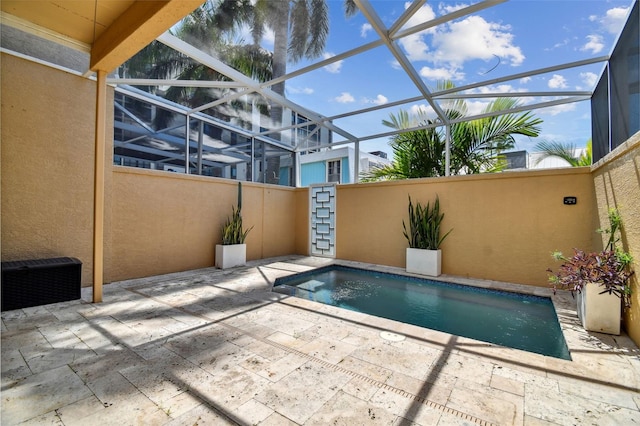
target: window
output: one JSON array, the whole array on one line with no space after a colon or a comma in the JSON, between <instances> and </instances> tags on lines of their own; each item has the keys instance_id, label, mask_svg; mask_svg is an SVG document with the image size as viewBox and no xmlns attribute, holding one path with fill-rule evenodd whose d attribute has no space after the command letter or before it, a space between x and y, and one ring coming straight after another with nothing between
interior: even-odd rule
<instances>
[{"instance_id":1,"label":"window","mask_svg":"<svg viewBox=\"0 0 640 426\"><path fill-rule=\"evenodd\" d=\"M333 160L327 162L327 169L328 171L327 182L334 182L341 183L341 160Z\"/></svg>"}]
</instances>

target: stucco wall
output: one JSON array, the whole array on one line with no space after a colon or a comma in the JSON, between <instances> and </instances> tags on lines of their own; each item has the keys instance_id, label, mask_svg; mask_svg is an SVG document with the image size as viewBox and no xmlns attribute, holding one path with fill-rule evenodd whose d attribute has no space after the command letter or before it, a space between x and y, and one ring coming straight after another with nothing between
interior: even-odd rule
<instances>
[{"instance_id":1,"label":"stucco wall","mask_svg":"<svg viewBox=\"0 0 640 426\"><path fill-rule=\"evenodd\" d=\"M296 193L295 240L295 254L308 255L310 252L310 231L309 194L309 188L298 188Z\"/></svg>"},{"instance_id":2,"label":"stucco wall","mask_svg":"<svg viewBox=\"0 0 640 426\"><path fill-rule=\"evenodd\" d=\"M113 170L113 193L111 197L113 220L111 230L113 253L111 260L114 269L108 280L113 281L213 266L215 244L222 242L221 227L237 202L237 181L115 166ZM245 228L254 227L247 236L247 260L290 254L295 252L295 226L296 190L291 188L242 182L243 202L242 211Z\"/></svg>"},{"instance_id":3,"label":"stucco wall","mask_svg":"<svg viewBox=\"0 0 640 426\"><path fill-rule=\"evenodd\" d=\"M619 211L623 220L622 247L634 257L633 268L635 272L631 284L632 295L631 308L625 311L625 327L628 333L636 343L640 345L640 287L638 278L640 273L640 131L624 144L619 147L592 167L593 173L593 179L598 207L599 227L608 227L607 210L612 207L616 207Z\"/></svg>"},{"instance_id":4,"label":"stucco wall","mask_svg":"<svg viewBox=\"0 0 640 426\"><path fill-rule=\"evenodd\" d=\"M556 266L550 255L555 249L570 252L572 247L592 248L597 235L594 231L597 223L594 216L595 198L589 168L542 171L516 172L488 175L458 176L447 178L409 180L397 182L338 186L337 201L337 258L404 267L407 242L403 234L402 221L408 219L407 207L409 194L413 201L425 203L439 195L442 210L445 214L443 230L454 229L443 245L443 274L543 286L547 285L547 268ZM577 205L563 205L563 196L577 196Z\"/></svg>"},{"instance_id":5,"label":"stucco wall","mask_svg":"<svg viewBox=\"0 0 640 426\"><path fill-rule=\"evenodd\" d=\"M2 207L1 248L3 261L66 256L79 258L83 264L83 284L87 285L92 280L93 220L93 186L96 82L66 72L60 71L6 54L1 54L1 76L2 186L1 195ZM107 161L111 161L112 145L107 143ZM109 256L108 241L105 241L105 256ZM112 126L108 130L107 140L111 141ZM111 217L107 214L105 218L107 227ZM111 185L108 176L106 186Z\"/></svg>"}]
</instances>

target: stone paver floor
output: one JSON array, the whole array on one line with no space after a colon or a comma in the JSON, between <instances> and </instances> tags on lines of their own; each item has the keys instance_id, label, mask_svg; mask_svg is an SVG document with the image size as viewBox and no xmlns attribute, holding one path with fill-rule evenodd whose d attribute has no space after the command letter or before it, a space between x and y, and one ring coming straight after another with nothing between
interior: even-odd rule
<instances>
[{"instance_id":1,"label":"stone paver floor","mask_svg":"<svg viewBox=\"0 0 640 426\"><path fill-rule=\"evenodd\" d=\"M245 267L222 271L213 268L115 283L104 287L104 303L91 304L91 288L83 289L83 300L3 312L1 335L1 425L32 424L99 425L202 425L206 424L275 425L465 425L470 424L523 425L631 425L640 423L640 351L627 336L612 336L585 332L578 324L570 295L557 295L554 300L573 360L567 361L519 351L281 295L270 291L275 278L330 263L326 258L288 257L251 262ZM500 282L475 283L500 288ZM546 289L534 289L537 294L550 294Z\"/></svg>"}]
</instances>

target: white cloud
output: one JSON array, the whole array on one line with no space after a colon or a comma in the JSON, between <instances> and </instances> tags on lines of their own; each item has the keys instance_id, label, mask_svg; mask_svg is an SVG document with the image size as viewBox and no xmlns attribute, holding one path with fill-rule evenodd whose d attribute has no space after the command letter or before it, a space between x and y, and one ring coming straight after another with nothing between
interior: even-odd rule
<instances>
[{"instance_id":1,"label":"white cloud","mask_svg":"<svg viewBox=\"0 0 640 426\"><path fill-rule=\"evenodd\" d=\"M369 103L377 105L382 105L387 103L388 102L388 98L381 94L378 94L375 99L370 99L366 98L364 99L364 103Z\"/></svg>"},{"instance_id":2,"label":"white cloud","mask_svg":"<svg viewBox=\"0 0 640 426\"><path fill-rule=\"evenodd\" d=\"M562 76L558 74L554 74L552 78L548 81L548 87L554 89L562 88L566 88L567 86L566 79Z\"/></svg>"},{"instance_id":3,"label":"white cloud","mask_svg":"<svg viewBox=\"0 0 640 426\"><path fill-rule=\"evenodd\" d=\"M266 43L267 45L272 46L274 45L275 38L275 34L273 30L269 29L267 29L263 35L262 41Z\"/></svg>"},{"instance_id":4,"label":"white cloud","mask_svg":"<svg viewBox=\"0 0 640 426\"><path fill-rule=\"evenodd\" d=\"M435 49L434 62L446 62L460 66L464 61L477 59L488 60L494 60L495 56L500 57L502 61L508 62L513 66L519 65L525 60L520 48L513 44L513 35L509 32L511 27L485 21L481 16L471 16L462 20L451 23L446 26L446 30L440 30L434 34L432 44Z\"/></svg>"},{"instance_id":5,"label":"white cloud","mask_svg":"<svg viewBox=\"0 0 640 426\"><path fill-rule=\"evenodd\" d=\"M323 68L328 72L334 74L340 73L343 62L344 61L340 60L328 65L324 67ZM328 59L335 56L336 55L330 52L326 52L322 54L324 59Z\"/></svg>"},{"instance_id":6,"label":"white cloud","mask_svg":"<svg viewBox=\"0 0 640 426\"><path fill-rule=\"evenodd\" d=\"M298 87L291 87L287 86L286 91L292 94L300 94L309 95L314 93L314 89L307 87L300 88Z\"/></svg>"},{"instance_id":7,"label":"white cloud","mask_svg":"<svg viewBox=\"0 0 640 426\"><path fill-rule=\"evenodd\" d=\"M437 16L429 4L425 4L416 11L403 27L403 29L410 28L423 23L433 20ZM405 10L411 6L412 2L405 2L404 6Z\"/></svg>"},{"instance_id":8,"label":"white cloud","mask_svg":"<svg viewBox=\"0 0 640 426\"><path fill-rule=\"evenodd\" d=\"M342 63L345 61L337 61L333 63L323 67L326 71L331 73L332 74L338 74L342 68ZM333 58L337 54L329 52L324 52L321 56L325 59Z\"/></svg>"},{"instance_id":9,"label":"white cloud","mask_svg":"<svg viewBox=\"0 0 640 426\"><path fill-rule=\"evenodd\" d=\"M457 71L457 69L437 68L433 68L425 66L420 69L419 74L424 78L431 80L463 80L466 75L462 72Z\"/></svg>"},{"instance_id":10,"label":"white cloud","mask_svg":"<svg viewBox=\"0 0 640 426\"><path fill-rule=\"evenodd\" d=\"M334 100L340 103L350 103L355 101L354 97L351 94L347 92L342 92L340 96L334 98Z\"/></svg>"},{"instance_id":11,"label":"white cloud","mask_svg":"<svg viewBox=\"0 0 640 426\"><path fill-rule=\"evenodd\" d=\"M410 61L429 60L428 50L430 49L424 39L427 34L433 34L436 30L434 28L407 36L399 40L399 42L404 49ZM432 20L437 16L430 5L424 5L418 9L403 27L403 29L410 28ZM409 7L411 3L406 2L405 5L405 9Z\"/></svg>"},{"instance_id":12,"label":"white cloud","mask_svg":"<svg viewBox=\"0 0 640 426\"><path fill-rule=\"evenodd\" d=\"M511 85L507 84L500 84L502 85L487 86L483 86L478 88L478 93L510 93L525 92L528 90L521 88L516 88Z\"/></svg>"},{"instance_id":13,"label":"white cloud","mask_svg":"<svg viewBox=\"0 0 640 426\"><path fill-rule=\"evenodd\" d=\"M428 105L424 104L420 105L413 105L408 109L409 114L415 118L421 115L434 116L435 114L432 107Z\"/></svg>"},{"instance_id":14,"label":"white cloud","mask_svg":"<svg viewBox=\"0 0 640 426\"><path fill-rule=\"evenodd\" d=\"M559 48L565 46L566 46L570 43L570 39L566 38L564 40L555 44L554 44L552 48L547 48L544 50L548 51Z\"/></svg>"},{"instance_id":15,"label":"white cloud","mask_svg":"<svg viewBox=\"0 0 640 426\"><path fill-rule=\"evenodd\" d=\"M571 103L567 104L556 105L551 107L544 108L537 110L540 115L550 115L554 116L562 113L574 111L576 107L575 103Z\"/></svg>"},{"instance_id":16,"label":"white cloud","mask_svg":"<svg viewBox=\"0 0 640 426\"><path fill-rule=\"evenodd\" d=\"M466 101L467 111L467 115L472 116L482 114L490 103L491 102L487 100L483 100L481 101Z\"/></svg>"},{"instance_id":17,"label":"white cloud","mask_svg":"<svg viewBox=\"0 0 640 426\"><path fill-rule=\"evenodd\" d=\"M469 4L463 4L465 3L452 5L448 4L443 4L442 2L439 6L439 10L442 14L446 14L451 13L469 6Z\"/></svg>"},{"instance_id":18,"label":"white cloud","mask_svg":"<svg viewBox=\"0 0 640 426\"><path fill-rule=\"evenodd\" d=\"M360 34L362 38L366 38L367 34L372 30L372 26L368 23L362 24Z\"/></svg>"},{"instance_id":19,"label":"white cloud","mask_svg":"<svg viewBox=\"0 0 640 426\"><path fill-rule=\"evenodd\" d=\"M594 87L597 81L598 77L595 73L589 72L583 72L579 74L579 75L582 81L589 89L589 90Z\"/></svg>"},{"instance_id":20,"label":"white cloud","mask_svg":"<svg viewBox=\"0 0 640 426\"><path fill-rule=\"evenodd\" d=\"M404 37L400 39L400 43L406 52L407 56L410 61L422 61L429 60L431 57L429 53L429 48L427 44L420 33L417 33Z\"/></svg>"},{"instance_id":21,"label":"white cloud","mask_svg":"<svg viewBox=\"0 0 640 426\"><path fill-rule=\"evenodd\" d=\"M617 34L621 31L626 19L627 15L629 11L629 8L620 7L616 7L608 10L605 16L600 19L601 24L605 30L612 34Z\"/></svg>"},{"instance_id":22,"label":"white cloud","mask_svg":"<svg viewBox=\"0 0 640 426\"><path fill-rule=\"evenodd\" d=\"M603 38L599 35L594 34L590 35L587 35L587 42L582 46L580 50L585 51L589 51L593 54L599 53L604 47Z\"/></svg>"},{"instance_id":23,"label":"white cloud","mask_svg":"<svg viewBox=\"0 0 640 426\"><path fill-rule=\"evenodd\" d=\"M530 77L524 77L520 79L520 83L522 84L526 84L530 82L531 80L532 82L532 78Z\"/></svg>"}]
</instances>

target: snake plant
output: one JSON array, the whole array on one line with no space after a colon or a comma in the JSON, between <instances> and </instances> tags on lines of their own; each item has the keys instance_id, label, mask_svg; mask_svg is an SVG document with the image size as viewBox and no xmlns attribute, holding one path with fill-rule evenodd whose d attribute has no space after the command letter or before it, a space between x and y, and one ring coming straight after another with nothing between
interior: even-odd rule
<instances>
[{"instance_id":1,"label":"snake plant","mask_svg":"<svg viewBox=\"0 0 640 426\"><path fill-rule=\"evenodd\" d=\"M403 219L403 232L408 241L411 248L425 249L430 250L437 250L452 230L441 236L441 224L445 214L440 212L440 205L438 196L437 195L432 207L428 201L425 207L418 202L414 205L409 195L409 204L408 208L409 218L409 230Z\"/></svg>"},{"instance_id":2,"label":"snake plant","mask_svg":"<svg viewBox=\"0 0 640 426\"><path fill-rule=\"evenodd\" d=\"M247 235L253 227L243 230L243 222L241 213L242 203L242 187L240 181L238 184L238 195L237 208L232 205L232 215L228 218L222 227L223 245L227 245L244 244Z\"/></svg>"}]
</instances>

